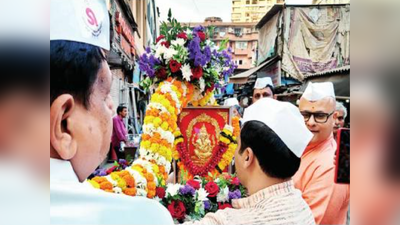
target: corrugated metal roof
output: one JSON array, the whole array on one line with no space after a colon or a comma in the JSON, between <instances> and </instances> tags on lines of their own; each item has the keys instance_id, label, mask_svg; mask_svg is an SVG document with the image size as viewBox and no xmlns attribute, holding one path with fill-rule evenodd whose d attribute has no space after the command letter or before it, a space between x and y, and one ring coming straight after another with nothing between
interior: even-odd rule
<instances>
[{"instance_id":1,"label":"corrugated metal roof","mask_svg":"<svg viewBox=\"0 0 400 225\"><path fill-rule=\"evenodd\" d=\"M306 75L303 77L307 78L312 77L321 76L334 73L339 73L343 72L350 71L350 65L348 65L341 67L332 69L330 70L320 72L312 74Z\"/></svg>"}]
</instances>

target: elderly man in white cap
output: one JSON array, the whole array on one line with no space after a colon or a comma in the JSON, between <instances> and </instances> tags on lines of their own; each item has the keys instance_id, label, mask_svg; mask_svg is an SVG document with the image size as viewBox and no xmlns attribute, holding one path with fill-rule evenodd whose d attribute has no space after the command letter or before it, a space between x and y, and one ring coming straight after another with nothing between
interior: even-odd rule
<instances>
[{"instance_id":1,"label":"elderly man in white cap","mask_svg":"<svg viewBox=\"0 0 400 225\"><path fill-rule=\"evenodd\" d=\"M105 50L109 50L109 18L105 0L93 0L89 1L75 0L51 0L50 62L51 75L50 122L50 224L173 224L172 218L166 209L156 201L141 197L130 197L123 195L113 195L90 187L82 183L106 157L111 139L113 102L110 96L112 77L110 70L105 58Z\"/></svg>"},{"instance_id":2,"label":"elderly man in white cap","mask_svg":"<svg viewBox=\"0 0 400 225\"><path fill-rule=\"evenodd\" d=\"M336 103L334 89L332 82L326 82L324 83L310 83L306 89L300 100L299 109L309 130L314 134L313 138L302 155L300 168L294 177L295 186L303 192L303 197L309 205L314 215L317 224L344 224L346 221L346 215L349 204L349 185L339 185L334 183L335 172L334 165L334 156L337 146L332 133L336 117L335 108Z\"/></svg>"},{"instance_id":3,"label":"elderly man in white cap","mask_svg":"<svg viewBox=\"0 0 400 225\"><path fill-rule=\"evenodd\" d=\"M271 98L276 99L276 97L273 83L271 78L269 77L266 77L262 78L257 78L253 89L252 102L254 103L263 98Z\"/></svg>"},{"instance_id":4,"label":"elderly man in white cap","mask_svg":"<svg viewBox=\"0 0 400 225\"><path fill-rule=\"evenodd\" d=\"M233 200L232 205L234 207L207 214L201 221L186 224L278 224L284 225L305 224L315 224L314 218L309 207L302 197L300 191L295 188L292 177L299 168L301 155L312 138L312 134L305 125L302 117L297 108L289 103L277 101L273 99L265 98L258 101L245 110L243 120L244 124L238 142L238 148L235 153L235 164L239 180L247 189L250 196L246 198Z\"/></svg>"},{"instance_id":5,"label":"elderly man in white cap","mask_svg":"<svg viewBox=\"0 0 400 225\"><path fill-rule=\"evenodd\" d=\"M240 106L239 101L235 98L229 98L224 101L224 106L233 107L233 116L236 116L240 118L242 117L242 108Z\"/></svg>"},{"instance_id":6,"label":"elderly man in white cap","mask_svg":"<svg viewBox=\"0 0 400 225\"><path fill-rule=\"evenodd\" d=\"M337 116L335 122L333 133L334 133L334 137L336 138L337 133L338 129L343 128L345 124L345 120L347 117L347 110L343 103L337 101L336 104L336 112Z\"/></svg>"}]
</instances>

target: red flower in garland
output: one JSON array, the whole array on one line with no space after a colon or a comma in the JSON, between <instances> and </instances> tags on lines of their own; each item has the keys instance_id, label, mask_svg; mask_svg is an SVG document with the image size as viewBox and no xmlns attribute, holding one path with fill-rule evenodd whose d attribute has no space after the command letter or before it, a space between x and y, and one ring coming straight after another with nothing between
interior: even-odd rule
<instances>
[{"instance_id":1,"label":"red flower in garland","mask_svg":"<svg viewBox=\"0 0 400 225\"><path fill-rule=\"evenodd\" d=\"M175 60L171 59L169 63L169 64L171 71L172 72L174 73L179 71L181 68L181 63L179 63Z\"/></svg>"},{"instance_id":2,"label":"red flower in garland","mask_svg":"<svg viewBox=\"0 0 400 225\"><path fill-rule=\"evenodd\" d=\"M111 174L113 171L114 173L114 171L117 167L118 166L113 166L106 171L107 174Z\"/></svg>"},{"instance_id":3,"label":"red flower in garland","mask_svg":"<svg viewBox=\"0 0 400 225\"><path fill-rule=\"evenodd\" d=\"M227 203L224 204L218 203L218 209L222 210L228 208L233 208L231 204Z\"/></svg>"},{"instance_id":4,"label":"red flower in garland","mask_svg":"<svg viewBox=\"0 0 400 225\"><path fill-rule=\"evenodd\" d=\"M156 42L157 43L162 39L166 37L163 35L159 35L161 36L157 37Z\"/></svg>"},{"instance_id":5,"label":"red flower in garland","mask_svg":"<svg viewBox=\"0 0 400 225\"><path fill-rule=\"evenodd\" d=\"M207 196L212 197L216 197L219 192L219 186L214 182L210 182L205 185L205 190L210 194Z\"/></svg>"},{"instance_id":6,"label":"red flower in garland","mask_svg":"<svg viewBox=\"0 0 400 225\"><path fill-rule=\"evenodd\" d=\"M185 206L184 206L183 202L179 201L172 201L171 204L168 205L168 210L173 218L175 218L179 220L183 220L185 218L186 210Z\"/></svg>"},{"instance_id":7,"label":"red flower in garland","mask_svg":"<svg viewBox=\"0 0 400 225\"><path fill-rule=\"evenodd\" d=\"M197 66L199 67L196 67L192 69L191 69L193 76L193 77L198 79L202 77L203 75L203 70L201 66Z\"/></svg>"},{"instance_id":8,"label":"red flower in garland","mask_svg":"<svg viewBox=\"0 0 400 225\"><path fill-rule=\"evenodd\" d=\"M236 186L239 186L240 184L240 182L238 178L236 177L233 178L231 183Z\"/></svg>"},{"instance_id":9,"label":"red flower in garland","mask_svg":"<svg viewBox=\"0 0 400 225\"><path fill-rule=\"evenodd\" d=\"M170 43L167 41L163 41L165 42L161 42L161 45L166 46L164 47L168 48L170 47Z\"/></svg>"},{"instance_id":10,"label":"red flower in garland","mask_svg":"<svg viewBox=\"0 0 400 225\"><path fill-rule=\"evenodd\" d=\"M156 193L157 197L160 197L158 198L163 199L164 198L166 193L164 188L160 187L157 187L156 189Z\"/></svg>"},{"instance_id":11,"label":"red flower in garland","mask_svg":"<svg viewBox=\"0 0 400 225\"><path fill-rule=\"evenodd\" d=\"M200 182L193 180L189 180L185 183L188 185L189 185L195 189L198 190L200 189Z\"/></svg>"},{"instance_id":12,"label":"red flower in garland","mask_svg":"<svg viewBox=\"0 0 400 225\"><path fill-rule=\"evenodd\" d=\"M166 79L167 77L167 72L165 68L164 67L160 68L159 70L157 70L155 74L157 78L162 79Z\"/></svg>"},{"instance_id":13,"label":"red flower in garland","mask_svg":"<svg viewBox=\"0 0 400 225\"><path fill-rule=\"evenodd\" d=\"M182 39L187 40L187 34L184 32L182 32L178 34L177 37L177 38L181 38Z\"/></svg>"},{"instance_id":14,"label":"red flower in garland","mask_svg":"<svg viewBox=\"0 0 400 225\"><path fill-rule=\"evenodd\" d=\"M201 31L200 31L197 33L198 37L202 40L200 41L205 41L206 37L205 33Z\"/></svg>"}]
</instances>

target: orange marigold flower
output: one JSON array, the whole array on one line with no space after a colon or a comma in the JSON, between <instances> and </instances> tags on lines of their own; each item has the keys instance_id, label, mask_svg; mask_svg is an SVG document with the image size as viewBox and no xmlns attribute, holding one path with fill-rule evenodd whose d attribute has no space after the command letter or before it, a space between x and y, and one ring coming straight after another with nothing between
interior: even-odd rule
<instances>
[{"instance_id":1,"label":"orange marigold flower","mask_svg":"<svg viewBox=\"0 0 400 225\"><path fill-rule=\"evenodd\" d=\"M112 191L113 187L113 186L110 182L106 181L108 182L104 182L100 183L100 189L104 190L108 190L111 189Z\"/></svg>"},{"instance_id":2,"label":"orange marigold flower","mask_svg":"<svg viewBox=\"0 0 400 225\"><path fill-rule=\"evenodd\" d=\"M154 177L151 173L147 173L146 176L146 180L152 182L150 181L154 181Z\"/></svg>"},{"instance_id":3,"label":"orange marigold flower","mask_svg":"<svg viewBox=\"0 0 400 225\"><path fill-rule=\"evenodd\" d=\"M137 192L136 188L132 187L134 188L125 188L127 189L123 190L123 193L129 196L135 196Z\"/></svg>"},{"instance_id":4,"label":"orange marigold flower","mask_svg":"<svg viewBox=\"0 0 400 225\"><path fill-rule=\"evenodd\" d=\"M107 179L103 177L94 177L92 180L100 184L100 183L108 181L107 180Z\"/></svg>"},{"instance_id":5,"label":"orange marigold flower","mask_svg":"<svg viewBox=\"0 0 400 225\"><path fill-rule=\"evenodd\" d=\"M128 187L133 187L137 186L135 184L135 180L131 175L127 175L122 178L125 180L125 181Z\"/></svg>"},{"instance_id":6,"label":"orange marigold flower","mask_svg":"<svg viewBox=\"0 0 400 225\"><path fill-rule=\"evenodd\" d=\"M155 190L156 189L156 185L155 182L149 182L147 185L148 189L151 190Z\"/></svg>"}]
</instances>

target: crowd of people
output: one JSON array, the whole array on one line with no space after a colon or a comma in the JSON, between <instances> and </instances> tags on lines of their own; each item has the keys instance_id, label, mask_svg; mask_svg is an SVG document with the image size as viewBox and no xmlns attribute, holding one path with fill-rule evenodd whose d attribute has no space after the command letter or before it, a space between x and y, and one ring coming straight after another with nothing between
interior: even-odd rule
<instances>
[{"instance_id":1,"label":"crowd of people","mask_svg":"<svg viewBox=\"0 0 400 225\"><path fill-rule=\"evenodd\" d=\"M277 101L271 78L260 78L255 84L252 105L243 111L237 104L237 100L230 100L225 103L234 107L235 114L239 116L243 114L239 145L234 158L237 175L248 191L249 197L233 201L234 208L221 210L216 213L207 214L202 220L191 223L198 224L345 224L349 203L349 185L334 184L334 154L337 146L333 134L334 127L340 126L340 121L336 122L340 116L336 111L336 104L333 83L310 83L300 100L299 108L290 103ZM126 130L122 121L127 114L126 107L117 107L117 115L112 119L114 105L110 96L112 77L105 55L108 45L101 41L102 36L90 39L82 35L69 36L59 30L51 30L50 53L51 83L50 110L50 185L51 207L50 214L52 223L91 223L102 224L110 222L136 224L173 224L171 216L165 208L156 201L137 197L117 196L90 189L83 182L107 156L110 140L112 138L112 157L116 158L126 142ZM117 211L120 216L117 222L114 216ZM91 211L90 216L78 212ZM52 18L59 19L59 15L52 13ZM105 31L99 35L107 36ZM105 25L102 29L108 29Z\"/></svg>"}]
</instances>

